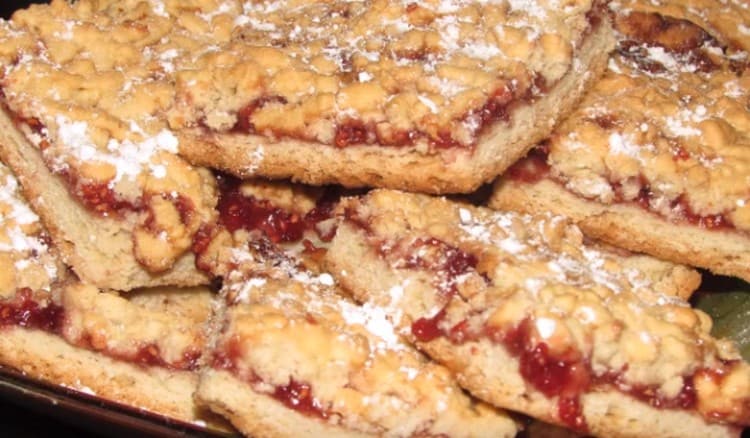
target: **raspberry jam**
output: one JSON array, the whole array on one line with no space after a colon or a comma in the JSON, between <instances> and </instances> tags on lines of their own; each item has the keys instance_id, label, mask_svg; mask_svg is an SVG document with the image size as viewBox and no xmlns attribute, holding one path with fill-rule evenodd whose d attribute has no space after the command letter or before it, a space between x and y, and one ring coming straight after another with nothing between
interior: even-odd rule
<instances>
[{"instance_id":1,"label":"raspberry jam","mask_svg":"<svg viewBox=\"0 0 750 438\"><path fill-rule=\"evenodd\" d=\"M158 346L154 344L147 344L138 348L135 354L123 355L113 354L118 359L129 361L138 365L145 366L155 366L175 370L183 370L194 371L198 369L198 360L202 353L198 350L186 350L179 361L171 362L167 362L163 357Z\"/></svg>"},{"instance_id":2,"label":"raspberry jam","mask_svg":"<svg viewBox=\"0 0 750 438\"><path fill-rule=\"evenodd\" d=\"M692 409L696 407L696 397L692 374L684 377L682 389L677 396L669 398L662 395L656 385L633 385L624 381L622 371L611 371L599 376L594 374L588 361L578 351L570 349L554 355L546 343L535 343L532 337L533 323L530 318L524 318L515 328L503 329L487 326L480 330L471 331L467 320L461 321L449 329L444 328L445 308L433 316L417 319L411 326L412 333L418 341L428 342L442 336L455 344L474 341L482 337L503 345L508 353L519 359L519 372L526 382L549 398L557 397L557 411L559 420L568 427L583 433L589 431L579 397L593 387L603 387L614 388L656 408L671 409ZM719 379L723 376L714 373Z\"/></svg>"},{"instance_id":3,"label":"raspberry jam","mask_svg":"<svg viewBox=\"0 0 750 438\"><path fill-rule=\"evenodd\" d=\"M232 130L236 132L249 133L255 133L255 127L252 122L251 119L254 112L268 104L278 104L283 105L287 103L287 100L281 96L264 96L253 100L238 111L236 124L234 126Z\"/></svg>"},{"instance_id":4,"label":"raspberry jam","mask_svg":"<svg viewBox=\"0 0 750 438\"><path fill-rule=\"evenodd\" d=\"M316 228L316 224L333 217L333 208L341 195L334 188L326 192L318 201L315 207L304 215L290 212L275 206L270 201L258 199L252 196L245 196L241 191L241 180L220 174L219 179L221 191L217 208L220 216L220 223L232 232L239 229L262 231L273 243L300 241L306 232L311 230L316 232L322 241L331 241L336 229L331 229L321 232Z\"/></svg>"},{"instance_id":5,"label":"raspberry jam","mask_svg":"<svg viewBox=\"0 0 750 438\"><path fill-rule=\"evenodd\" d=\"M537 146L529 152L525 158L520 160L515 163L507 170L506 174L509 179L525 183L533 184L549 176L550 167L547 162L548 150L546 146Z\"/></svg>"},{"instance_id":6,"label":"raspberry jam","mask_svg":"<svg viewBox=\"0 0 750 438\"><path fill-rule=\"evenodd\" d=\"M445 333L439 326L440 322L445 318L445 309L441 309L437 314L432 317L426 318L420 318L413 322L411 328L411 332L418 341L423 342L428 342L445 335Z\"/></svg>"},{"instance_id":7,"label":"raspberry jam","mask_svg":"<svg viewBox=\"0 0 750 438\"><path fill-rule=\"evenodd\" d=\"M671 213L668 217L654 211L651 207L655 202L657 195L651 189L650 183L642 174L637 181L640 187L637 196L631 200L625 199L622 183L615 181L608 182L615 195L615 202L624 204L628 203L634 204L651 213L676 223L686 223L710 230L731 229L736 229L728 214L699 215L695 213L690 205L688 196L684 194L675 199L670 205ZM547 161L549 152L547 146L541 145L531 150L525 159L520 160L510 167L506 173L508 179L520 183L533 184L544 179L549 179L562 185L562 181L552 176L550 172L550 167ZM683 151L676 154L673 158L678 161L686 159Z\"/></svg>"},{"instance_id":8,"label":"raspberry jam","mask_svg":"<svg viewBox=\"0 0 750 438\"><path fill-rule=\"evenodd\" d=\"M396 268L427 270L433 274L433 283L443 295L449 298L454 294L462 276L476 270L478 260L475 256L434 237L428 238L419 238L411 241L383 242L379 249L380 254Z\"/></svg>"},{"instance_id":9,"label":"raspberry jam","mask_svg":"<svg viewBox=\"0 0 750 438\"><path fill-rule=\"evenodd\" d=\"M276 386L272 396L281 402L287 407L295 410L303 414L310 416L318 417L322 419L326 419L332 414L322 407L319 401L313 397L311 385L291 379L289 383L283 386Z\"/></svg>"},{"instance_id":10,"label":"raspberry jam","mask_svg":"<svg viewBox=\"0 0 750 438\"><path fill-rule=\"evenodd\" d=\"M90 211L101 216L116 215L120 215L125 211L136 211L140 209L139 205L120 199L115 192L109 187L108 183L103 183L81 182L80 179L69 172L64 172L63 177L67 180L69 185L72 189L72 194Z\"/></svg>"},{"instance_id":11,"label":"raspberry jam","mask_svg":"<svg viewBox=\"0 0 750 438\"><path fill-rule=\"evenodd\" d=\"M391 130L386 134L378 130L377 124L350 118L335 123L333 145L339 148L364 144L374 144L395 147L414 146L420 139L426 139L430 146L436 149L461 148L473 148L477 137L496 121L507 121L514 106L534 99L536 94L543 94L548 88L534 76L530 85L523 89L514 89L504 86L495 90L481 107L470 111L457 118L457 122L473 128L471 134L476 138L471 143L465 144L454 137L449 126L426 129ZM254 100L238 111L237 120L231 132L253 134L257 134L256 129L251 120L253 113L270 103L284 105L288 102L281 96L264 96ZM293 138L308 141L317 140L302 132L273 129L273 134L279 137ZM397 56L408 59L420 59L430 55L422 51L411 53L398 53Z\"/></svg>"},{"instance_id":12,"label":"raspberry jam","mask_svg":"<svg viewBox=\"0 0 750 438\"><path fill-rule=\"evenodd\" d=\"M356 120L348 120L348 121L338 124L335 131L334 144L340 148L355 144L363 144L368 142L368 138L374 138L374 127L367 127L362 121Z\"/></svg>"},{"instance_id":13,"label":"raspberry jam","mask_svg":"<svg viewBox=\"0 0 750 438\"><path fill-rule=\"evenodd\" d=\"M64 309L60 306L52 302L43 305L34 300L31 289L26 288L18 290L15 297L6 301L0 302L0 327L7 326L17 326L32 329L37 329L54 333L59 333L62 327L65 317Z\"/></svg>"},{"instance_id":14,"label":"raspberry jam","mask_svg":"<svg viewBox=\"0 0 750 438\"><path fill-rule=\"evenodd\" d=\"M288 408L293 409L305 415L326 419L331 415L330 411L326 410L314 396L311 385L307 383L290 378L289 383L285 385L277 385L269 395L282 403ZM242 351L241 344L237 338L231 338L224 344L223 348L217 349L214 353L211 364L214 369L225 370L246 381L251 384L261 383L262 379L254 372L249 372L245 377L240 377L238 365L242 357Z\"/></svg>"}]
</instances>

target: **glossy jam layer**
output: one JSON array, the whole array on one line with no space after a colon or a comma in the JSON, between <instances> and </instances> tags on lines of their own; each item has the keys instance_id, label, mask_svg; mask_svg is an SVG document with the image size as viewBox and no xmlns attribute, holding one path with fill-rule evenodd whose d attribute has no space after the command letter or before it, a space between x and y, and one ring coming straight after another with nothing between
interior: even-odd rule
<instances>
[{"instance_id":1,"label":"glossy jam layer","mask_svg":"<svg viewBox=\"0 0 750 438\"><path fill-rule=\"evenodd\" d=\"M89 350L98 352L114 359L145 367L158 367L173 370L179 370L194 371L198 369L198 363L202 353L200 349L194 348L188 349L183 352L179 359L171 361L167 361L164 357L158 345L153 343L146 343L134 346L134 348L124 351L108 348L106 342L99 341L99 342L94 341L91 335L87 333L80 338L68 341L77 346Z\"/></svg>"},{"instance_id":2,"label":"glossy jam layer","mask_svg":"<svg viewBox=\"0 0 750 438\"><path fill-rule=\"evenodd\" d=\"M322 419L326 419L330 416L330 412L324 409L318 400L314 398L312 389L309 384L291 379L287 385L280 386L276 386L272 395L276 399L281 402L287 407L295 410L303 414L310 416L318 417Z\"/></svg>"},{"instance_id":3,"label":"glossy jam layer","mask_svg":"<svg viewBox=\"0 0 750 438\"><path fill-rule=\"evenodd\" d=\"M439 337L444 337L456 344L487 338L498 344L502 344L508 352L519 360L519 372L526 382L549 398L557 397L557 409L560 420L569 427L585 433L588 429L579 398L594 387L612 387L656 408L671 409L694 409L696 405L696 397L693 383L694 375L684 376L682 389L677 396L669 398L662 396L656 385L634 385L624 382L622 371L611 371L602 375L594 374L588 361L577 351L572 349L558 354L552 354L547 343L534 343L532 337L532 323L530 319L524 319L514 328L503 330L488 326L479 331L469 331L467 321L462 321L451 327L446 327L443 322L446 314L445 309L433 316L417 319L411 327L412 333L418 341L428 342Z\"/></svg>"},{"instance_id":4,"label":"glossy jam layer","mask_svg":"<svg viewBox=\"0 0 750 438\"><path fill-rule=\"evenodd\" d=\"M340 148L356 145L377 145L395 147L414 146L418 141L425 140L435 149L459 148L472 148L474 144L463 144L453 137L448 129L439 129L432 134L419 130L402 130L388 133L387 138L381 134L375 123L366 123L358 119L349 118L335 124L333 145ZM476 134L479 135L496 122L508 120L513 107L527 103L532 99L531 87L527 90L513 90L503 87L494 92L482 107L468 112L459 121L476 127ZM253 134L258 134L251 120L254 112L268 104L278 104L283 105L287 102L281 96L267 96L253 100L238 111L238 120L231 132ZM273 135L280 137L312 141L316 140L298 132L288 132L276 130ZM424 55L418 54L400 54L405 58L416 59ZM546 90L546 87L536 87L538 91Z\"/></svg>"},{"instance_id":5,"label":"glossy jam layer","mask_svg":"<svg viewBox=\"0 0 750 438\"><path fill-rule=\"evenodd\" d=\"M269 395L283 404L287 407L305 415L325 419L329 418L332 412L324 408L314 396L312 386L308 383L296 380L292 377L286 385L278 385L273 387L273 391ZM232 338L221 347L214 352L211 364L214 369L226 370L241 379L251 384L263 383L261 378L254 372L240 374L238 364L242 359L242 348L238 339Z\"/></svg>"},{"instance_id":6,"label":"glossy jam layer","mask_svg":"<svg viewBox=\"0 0 750 438\"><path fill-rule=\"evenodd\" d=\"M380 255L387 260L397 269L417 269L429 271L432 275L434 285L444 297L449 298L456 293L458 286L464 275L475 271L478 261L475 255L467 253L456 247L436 238L431 237L393 242L387 241L381 242L378 248Z\"/></svg>"},{"instance_id":7,"label":"glossy jam layer","mask_svg":"<svg viewBox=\"0 0 750 438\"><path fill-rule=\"evenodd\" d=\"M271 241L275 243L300 241L306 232L311 231L316 232L321 240L330 241L333 237L335 229L322 232L317 229L317 224L332 217L333 209L340 195L335 189L328 190L318 201L315 208L303 215L287 211L274 205L271 201L258 199L254 197L242 194L240 186L242 181L229 176L222 175L218 177L220 185L220 194L218 208L221 223L230 231L235 231L239 229L262 231Z\"/></svg>"},{"instance_id":8,"label":"glossy jam layer","mask_svg":"<svg viewBox=\"0 0 750 438\"><path fill-rule=\"evenodd\" d=\"M50 301L46 303L41 304L34 299L32 291L28 287L17 291L16 296L8 301L0 302L0 327L7 326L17 326L32 329L37 329L54 333L59 333L64 322L65 316L64 308Z\"/></svg>"}]
</instances>

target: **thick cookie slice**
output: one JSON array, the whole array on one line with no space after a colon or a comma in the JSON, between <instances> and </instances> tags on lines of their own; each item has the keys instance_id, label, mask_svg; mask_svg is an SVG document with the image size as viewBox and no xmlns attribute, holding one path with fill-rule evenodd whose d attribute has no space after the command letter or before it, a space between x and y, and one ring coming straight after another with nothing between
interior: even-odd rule
<instances>
[{"instance_id":1,"label":"thick cookie slice","mask_svg":"<svg viewBox=\"0 0 750 438\"><path fill-rule=\"evenodd\" d=\"M633 11L617 15L618 50L611 60L605 77L594 86L581 105L550 138L507 172L498 182L490 205L497 208L533 212L550 211L572 217L586 234L622 247L672 261L706 268L716 273L750 279L750 109L747 104L750 93L750 72L747 52L722 47L710 34L690 22L656 14Z\"/></svg>"},{"instance_id":2,"label":"thick cookie slice","mask_svg":"<svg viewBox=\"0 0 750 438\"><path fill-rule=\"evenodd\" d=\"M242 177L258 176L285 178L312 184L339 183L349 187L376 186L436 193L469 192L498 175L550 132L555 123L570 112L584 91L601 73L612 45L611 27L601 2L588 0L567 1L564 6L548 1L413 1L391 2L382 0L321 2L281 1L242 2L242 7L226 1L217 9L190 16L170 6L163 9L181 24L188 23L201 31L219 33L220 39L202 53L175 64L176 103L169 114L171 127L179 132L181 153L193 163L219 168Z\"/></svg>"},{"instance_id":3,"label":"thick cookie slice","mask_svg":"<svg viewBox=\"0 0 750 438\"><path fill-rule=\"evenodd\" d=\"M195 267L189 250L193 236L202 222L211 220L215 201L213 178L207 171L194 168L177 156L179 141L158 115L172 102L173 87L166 74L168 66L151 57L148 48L171 28L169 20L150 17L135 24L145 3L126 11L116 5L120 3L55 1L50 5L38 5L15 13L11 22L0 22L0 104L0 155L19 178L25 194L46 226L59 252L80 278L99 287L122 290L159 285L196 285L209 281Z\"/></svg>"},{"instance_id":4,"label":"thick cookie slice","mask_svg":"<svg viewBox=\"0 0 750 438\"><path fill-rule=\"evenodd\" d=\"M331 275L307 270L259 233L238 230L229 238L235 244L221 246L214 259L213 269L222 274L224 282L214 318L212 349L202 373L197 396L198 400L229 419L240 431L250 436L389 436L514 437L517 430L516 424L504 413L472 399L459 388L449 370L432 362L402 341L381 309L358 305L339 294Z\"/></svg>"},{"instance_id":5,"label":"thick cookie slice","mask_svg":"<svg viewBox=\"0 0 750 438\"><path fill-rule=\"evenodd\" d=\"M580 230L561 217L548 214L529 216L511 212L499 212L426 196L389 191L377 191L341 204L342 220L326 256L332 274L367 307L384 311L398 328L397 332L409 337L421 349L456 373L461 385L485 401L596 436L629 437L737 436L750 419L750 365L742 361L733 344L709 337L710 319L670 293L681 288L687 275L686 268L657 261L634 268L630 256L605 251L584 241Z\"/></svg>"},{"instance_id":6,"label":"thick cookie slice","mask_svg":"<svg viewBox=\"0 0 750 438\"><path fill-rule=\"evenodd\" d=\"M18 193L16 180L2 165L0 171L0 364L16 369L36 379L71 388L122 404L184 421L197 422L205 419L195 405L192 396L197 384L196 364L205 345L202 327L209 315L210 292L206 290L178 290L174 288L134 292L128 299L76 282L61 263L38 219Z\"/></svg>"}]
</instances>

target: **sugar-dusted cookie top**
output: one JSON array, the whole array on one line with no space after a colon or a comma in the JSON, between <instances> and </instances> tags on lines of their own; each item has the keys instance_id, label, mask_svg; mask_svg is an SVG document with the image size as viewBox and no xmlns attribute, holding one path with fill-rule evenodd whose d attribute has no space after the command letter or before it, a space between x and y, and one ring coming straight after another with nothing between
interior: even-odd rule
<instances>
[{"instance_id":1,"label":"sugar-dusted cookie top","mask_svg":"<svg viewBox=\"0 0 750 438\"><path fill-rule=\"evenodd\" d=\"M517 409L582 431L590 423L594 434L607 422L597 413L583 414L587 393L611 390L666 409L697 411L709 422L717 420L747 425L750 369L731 342L710 338L711 319L657 285L664 280L680 281L679 267L672 265L672 271L631 265L628 254L618 254L584 241L580 230L562 217L546 214L532 216L509 212L498 212L421 195L376 190L361 199L353 199L341 206L343 221L326 256L336 277L364 303L385 309L400 329L435 358L460 372L472 392L503 407L513 408L515 401L508 393L524 387L527 394L537 391L557 405L557 409L519 402ZM501 356L513 361L515 377L482 377L486 359Z\"/></svg>"},{"instance_id":2,"label":"sugar-dusted cookie top","mask_svg":"<svg viewBox=\"0 0 750 438\"><path fill-rule=\"evenodd\" d=\"M0 56L3 105L12 122L41 153L47 167L65 181L74 197L95 215L117 219L133 228L133 253L140 263L151 272L164 272L189 248L191 239L201 222L210 219L215 201L210 174L189 165L177 156L179 142L160 115L173 102L174 86L167 76L166 56L149 48L160 40L173 25L168 19L142 11L151 7L145 2L74 2L56 1L49 5L38 5L16 12L11 20L0 22Z\"/></svg>"},{"instance_id":3,"label":"sugar-dusted cookie top","mask_svg":"<svg viewBox=\"0 0 750 438\"><path fill-rule=\"evenodd\" d=\"M43 291L50 292L54 283L66 278L66 271L54 250L50 248L49 239L38 217L30 208L21 194L16 178L4 164L0 163L0 299L13 297L18 290L27 288L32 291Z\"/></svg>"}]
</instances>

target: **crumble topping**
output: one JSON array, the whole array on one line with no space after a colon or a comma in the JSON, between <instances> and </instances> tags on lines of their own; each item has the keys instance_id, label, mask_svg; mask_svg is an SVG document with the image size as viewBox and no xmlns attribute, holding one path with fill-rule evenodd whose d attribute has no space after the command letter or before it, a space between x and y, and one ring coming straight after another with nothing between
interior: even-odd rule
<instances>
[{"instance_id":1,"label":"crumble topping","mask_svg":"<svg viewBox=\"0 0 750 438\"><path fill-rule=\"evenodd\" d=\"M333 243L333 257L340 257L343 250L350 258L357 239L365 239L370 257L378 256L389 270L377 286L358 284L356 277L349 276L362 300L386 310L402 334L425 343L442 336L455 343L475 342L476 348L496 348L498 342L519 358L520 371L530 385L550 397L559 396L561 418L565 401L595 385L615 388L661 407L697 409L706 418L744 424L747 420L747 402L750 395L750 367L742 361L732 342L710 338L711 319L656 285L666 273L662 270L651 272L641 264L632 264L629 256L610 252L584 242L580 230L561 217L546 214L531 216L508 212L496 212L426 196L375 190L360 201L352 199L341 207L346 219ZM581 411L562 421L574 428L586 428ZM578 377L568 374L568 367L576 368ZM530 368L536 372L523 375Z\"/></svg>"},{"instance_id":2,"label":"crumble topping","mask_svg":"<svg viewBox=\"0 0 750 438\"><path fill-rule=\"evenodd\" d=\"M330 274L307 271L268 242L252 241L245 247L226 248L231 268L225 278L223 295L228 305L215 354L220 359L213 365L228 369L251 385L254 390L276 398L291 408L358 431L391 436L472 436L479 430L494 436L514 436L516 429L510 419L489 407L472 402L455 383L446 369L429 361L403 342L395 332L389 316L378 308L358 305L340 295ZM237 232L234 241L248 244L246 232Z\"/></svg>"},{"instance_id":3,"label":"crumble topping","mask_svg":"<svg viewBox=\"0 0 750 438\"><path fill-rule=\"evenodd\" d=\"M64 275L64 268L50 249L47 236L36 214L31 210L19 191L18 182L6 166L0 162L0 298L12 298L19 289L27 288L33 291L51 291L51 285Z\"/></svg>"},{"instance_id":4,"label":"crumble topping","mask_svg":"<svg viewBox=\"0 0 750 438\"><path fill-rule=\"evenodd\" d=\"M561 9L556 1L505 2L501 1L468 2L459 0L387 2L383 0L327 3L292 0L254 2L223 2L209 14L199 14L187 32L212 32L223 37L203 47L190 59L182 59L175 67L177 103L169 115L173 128L202 125L217 131L237 130L270 137L289 137L338 146L361 143L394 145L432 142L448 146L471 146L481 133L483 112L492 101L504 106L514 99L529 98L543 93L537 84L553 84L570 69L574 52L589 25L586 15L594 7L590 1L570 1ZM187 12L167 9L180 24L186 23Z\"/></svg>"},{"instance_id":5,"label":"crumble topping","mask_svg":"<svg viewBox=\"0 0 750 438\"><path fill-rule=\"evenodd\" d=\"M661 16L633 12L617 17L616 26L619 32L618 52L611 59L605 76L584 99L582 105L561 125L548 144L550 172L552 176L578 195L603 203L636 202L670 220L695 222L708 227L732 226L745 233L750 230L750 111L747 106L750 87L746 52L735 52L723 48L707 33L691 23Z\"/></svg>"},{"instance_id":6,"label":"crumble topping","mask_svg":"<svg viewBox=\"0 0 750 438\"><path fill-rule=\"evenodd\" d=\"M151 272L165 271L189 248L191 238L202 222L211 220L214 198L211 175L189 165L177 156L178 140L160 116L174 100L174 82L168 78L169 64L179 53L163 38L172 26L166 18L150 15L146 2L76 2L56 1L49 5L38 5L16 12L11 21L0 22L0 63L3 67L0 81L6 110L31 143L40 149L48 167L67 182L73 195L94 214L120 220L134 228L134 257ZM150 47L164 40L158 51Z\"/></svg>"}]
</instances>

